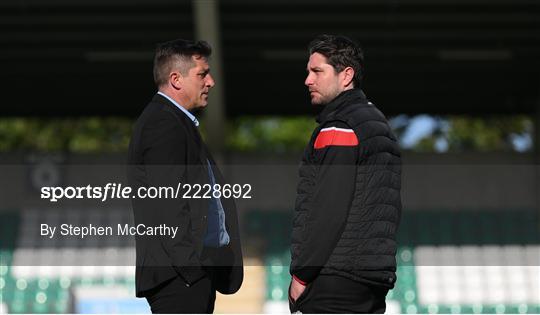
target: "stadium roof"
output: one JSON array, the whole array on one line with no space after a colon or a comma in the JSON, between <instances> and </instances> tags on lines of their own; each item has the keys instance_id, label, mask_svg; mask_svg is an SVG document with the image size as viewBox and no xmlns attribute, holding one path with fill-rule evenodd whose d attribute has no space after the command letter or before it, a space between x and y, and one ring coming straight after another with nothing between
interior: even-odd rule
<instances>
[{"instance_id":1,"label":"stadium roof","mask_svg":"<svg viewBox=\"0 0 540 315\"><path fill-rule=\"evenodd\" d=\"M366 76L365 89L370 99L389 115L401 113L466 114L480 115L497 114L533 113L540 104L540 2L533 0L369 0L365 1L345 0L324 1L310 0L224 0L220 2L222 47L227 115L260 114L291 115L309 113L308 97L303 84L307 59L306 46L315 35L322 33L341 33L358 40L364 48L366 57ZM0 5L2 65L1 79L4 115L74 116L83 115L137 115L154 92L151 69L153 49L156 43L180 37L193 38L194 31L191 0L1 0Z\"/></svg>"}]
</instances>

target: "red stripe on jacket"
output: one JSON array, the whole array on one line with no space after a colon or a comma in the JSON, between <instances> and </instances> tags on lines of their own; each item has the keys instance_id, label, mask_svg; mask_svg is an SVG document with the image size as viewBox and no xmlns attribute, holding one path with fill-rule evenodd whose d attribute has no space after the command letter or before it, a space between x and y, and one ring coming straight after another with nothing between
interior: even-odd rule
<instances>
[{"instance_id":1,"label":"red stripe on jacket","mask_svg":"<svg viewBox=\"0 0 540 315\"><path fill-rule=\"evenodd\" d=\"M328 128L325 128L320 131L315 141L314 146L315 149L320 149L324 148L328 146L354 146L358 145L358 140L353 130L349 129L332 127Z\"/></svg>"}]
</instances>

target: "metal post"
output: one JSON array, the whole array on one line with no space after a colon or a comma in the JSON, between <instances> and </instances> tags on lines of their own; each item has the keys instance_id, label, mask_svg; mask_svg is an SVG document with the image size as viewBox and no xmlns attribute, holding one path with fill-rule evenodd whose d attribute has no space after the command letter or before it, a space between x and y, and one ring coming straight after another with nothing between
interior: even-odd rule
<instances>
[{"instance_id":1,"label":"metal post","mask_svg":"<svg viewBox=\"0 0 540 315\"><path fill-rule=\"evenodd\" d=\"M225 122L225 107L223 65L221 50L221 39L219 29L219 5L218 0L193 0L195 32L197 38L209 42L212 47L212 54L210 62L211 73L216 83L214 87L210 93L208 106L205 110L205 126L207 133L206 142L217 159L223 151Z\"/></svg>"}]
</instances>

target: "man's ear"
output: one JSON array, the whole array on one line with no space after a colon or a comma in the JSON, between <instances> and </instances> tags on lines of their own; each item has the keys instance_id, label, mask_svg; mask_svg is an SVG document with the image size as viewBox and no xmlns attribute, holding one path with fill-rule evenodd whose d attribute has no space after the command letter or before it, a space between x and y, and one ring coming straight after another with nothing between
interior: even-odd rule
<instances>
[{"instance_id":1,"label":"man's ear","mask_svg":"<svg viewBox=\"0 0 540 315\"><path fill-rule=\"evenodd\" d=\"M171 72L169 76L169 81L171 86L178 90L179 90L182 88L184 79L180 72Z\"/></svg>"},{"instance_id":2,"label":"man's ear","mask_svg":"<svg viewBox=\"0 0 540 315\"><path fill-rule=\"evenodd\" d=\"M346 67L341 73L342 77L342 81L343 87L348 87L353 84L353 81L355 72L353 68L351 67Z\"/></svg>"}]
</instances>

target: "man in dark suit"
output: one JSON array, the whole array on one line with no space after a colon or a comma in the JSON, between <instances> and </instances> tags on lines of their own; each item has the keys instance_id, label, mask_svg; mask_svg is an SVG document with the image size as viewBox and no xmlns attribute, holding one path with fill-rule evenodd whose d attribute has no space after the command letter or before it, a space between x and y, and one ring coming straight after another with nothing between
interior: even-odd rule
<instances>
[{"instance_id":1,"label":"man in dark suit","mask_svg":"<svg viewBox=\"0 0 540 315\"><path fill-rule=\"evenodd\" d=\"M220 172L200 135L198 128L199 123L190 111L207 106L208 93L215 83L210 73L208 59L212 48L204 41L191 41L178 39L157 45L154 62L154 80L159 91L148 104L135 124L129 149L129 161L128 180L134 189L154 187L182 187L180 194L173 198L142 198L132 199L135 223L147 226L159 226L164 225L178 227L177 235L136 235L136 296L147 298L153 313L213 313L216 290L224 294L233 294L239 289L243 279L242 255L238 230L238 220L233 199L217 198L211 194L211 198L184 198L194 194L184 185L224 185L224 180Z\"/></svg>"}]
</instances>

